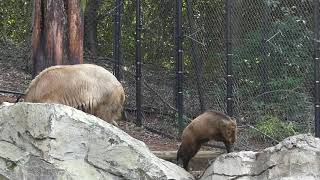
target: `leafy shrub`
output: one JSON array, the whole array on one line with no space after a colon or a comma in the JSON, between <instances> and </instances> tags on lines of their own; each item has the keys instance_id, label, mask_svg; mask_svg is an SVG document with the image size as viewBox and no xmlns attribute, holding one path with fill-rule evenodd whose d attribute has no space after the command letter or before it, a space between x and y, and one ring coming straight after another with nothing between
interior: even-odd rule
<instances>
[{"instance_id":1,"label":"leafy shrub","mask_svg":"<svg viewBox=\"0 0 320 180\"><path fill-rule=\"evenodd\" d=\"M296 134L298 128L297 128L296 124L295 124L292 122L281 121L280 119L274 116L265 116L261 121L257 123L256 127L259 131L263 132L262 133L260 133L256 131L252 134L265 140L266 140L266 137L262 134L263 133L277 140L280 141L289 136Z\"/></svg>"}]
</instances>

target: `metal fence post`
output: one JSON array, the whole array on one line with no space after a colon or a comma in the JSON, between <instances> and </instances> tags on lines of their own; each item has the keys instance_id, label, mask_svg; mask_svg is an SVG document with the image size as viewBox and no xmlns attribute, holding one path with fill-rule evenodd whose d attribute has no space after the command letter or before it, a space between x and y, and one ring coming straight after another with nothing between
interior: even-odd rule
<instances>
[{"instance_id":1,"label":"metal fence post","mask_svg":"<svg viewBox=\"0 0 320 180\"><path fill-rule=\"evenodd\" d=\"M320 55L320 49L319 41L320 37L319 28L320 27L319 20L320 20L319 15L320 15L319 10L319 0L314 0L314 21L315 25L314 34L314 75L315 81L314 88L314 95L315 101L314 99L315 113L315 135L316 137L320 137L320 97L319 95L320 91L319 86L320 78L319 73L320 59L319 55Z\"/></svg>"},{"instance_id":2,"label":"metal fence post","mask_svg":"<svg viewBox=\"0 0 320 180\"><path fill-rule=\"evenodd\" d=\"M142 124L142 107L141 109L142 103L141 82L141 27L142 29L141 20L141 2L140 0L136 0L136 78L136 119L136 124L137 126L141 126Z\"/></svg>"},{"instance_id":3,"label":"metal fence post","mask_svg":"<svg viewBox=\"0 0 320 180\"><path fill-rule=\"evenodd\" d=\"M116 0L116 8L114 16L114 52L113 50L114 56L113 54L115 63L114 66L114 73L118 80L121 80L120 72L121 60L120 42L121 32L121 21L120 23L121 18L121 14L122 0Z\"/></svg>"},{"instance_id":4,"label":"metal fence post","mask_svg":"<svg viewBox=\"0 0 320 180\"><path fill-rule=\"evenodd\" d=\"M182 132L184 126L183 119L183 69L183 59L182 40L182 0L176 0L176 7L175 26L175 34L176 32L175 41L176 61L176 80L177 90L176 88L177 96L177 102L176 102L178 113L178 121L180 133Z\"/></svg>"},{"instance_id":5,"label":"metal fence post","mask_svg":"<svg viewBox=\"0 0 320 180\"><path fill-rule=\"evenodd\" d=\"M261 72L261 89L262 93L269 91L268 84L268 73L267 69L268 65L268 55L267 53L268 49L267 38L268 40L269 22L269 7L266 1L263 1L264 5L262 19L262 32L261 51L262 55ZM268 99L268 95L264 95L264 100L267 101Z\"/></svg>"},{"instance_id":6,"label":"metal fence post","mask_svg":"<svg viewBox=\"0 0 320 180\"><path fill-rule=\"evenodd\" d=\"M227 98L226 96L227 104L227 113L229 116L233 116L233 78L232 59L232 26L231 21L233 0L225 0L225 46L226 70L227 76L226 74L227 88Z\"/></svg>"}]
</instances>

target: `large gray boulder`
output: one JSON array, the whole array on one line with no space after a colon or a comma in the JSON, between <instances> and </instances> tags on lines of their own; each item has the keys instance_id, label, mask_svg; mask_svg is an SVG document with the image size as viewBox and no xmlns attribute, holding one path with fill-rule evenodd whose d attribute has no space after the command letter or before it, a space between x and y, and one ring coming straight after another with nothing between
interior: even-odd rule
<instances>
[{"instance_id":1,"label":"large gray boulder","mask_svg":"<svg viewBox=\"0 0 320 180\"><path fill-rule=\"evenodd\" d=\"M289 137L277 145L266 149L260 152L245 151L226 154L219 156L204 173L201 180L226 180L230 179L245 180L320 180L320 139L306 134L301 134L295 136Z\"/></svg>"},{"instance_id":2,"label":"large gray boulder","mask_svg":"<svg viewBox=\"0 0 320 180\"><path fill-rule=\"evenodd\" d=\"M118 128L103 121L93 116L64 105L46 104L18 103L13 105L0 106L0 179L21 180L19 179L32 180L80 180L137 179L194 179L189 173L176 165L158 158L150 152L146 145L142 142L133 138Z\"/></svg>"}]
</instances>

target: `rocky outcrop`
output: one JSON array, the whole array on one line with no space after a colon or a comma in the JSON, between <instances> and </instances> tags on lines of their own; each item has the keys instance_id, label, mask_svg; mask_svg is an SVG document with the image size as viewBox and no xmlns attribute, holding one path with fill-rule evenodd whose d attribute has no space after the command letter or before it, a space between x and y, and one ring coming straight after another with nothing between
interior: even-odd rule
<instances>
[{"instance_id":1,"label":"rocky outcrop","mask_svg":"<svg viewBox=\"0 0 320 180\"><path fill-rule=\"evenodd\" d=\"M103 121L93 116L64 105L23 103L18 103L13 105L8 104L4 106L0 106L0 179L8 179L12 180L25 179L43 179L50 180L63 179L67 180L116 179L189 179L194 179L191 175L176 165L158 158L153 154L149 150L144 143L133 138L118 128Z\"/></svg>"},{"instance_id":2,"label":"rocky outcrop","mask_svg":"<svg viewBox=\"0 0 320 180\"><path fill-rule=\"evenodd\" d=\"M225 180L229 179L246 180L316 180L320 179L320 139L306 134L302 134L287 138L276 146L268 148L260 152L245 151L226 154L219 156L204 173L201 180Z\"/></svg>"}]
</instances>

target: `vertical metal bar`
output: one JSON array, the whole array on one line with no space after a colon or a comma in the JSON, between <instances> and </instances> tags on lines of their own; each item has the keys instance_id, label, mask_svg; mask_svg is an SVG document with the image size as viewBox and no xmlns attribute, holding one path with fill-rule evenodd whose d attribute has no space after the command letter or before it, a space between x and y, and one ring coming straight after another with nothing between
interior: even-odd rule
<instances>
[{"instance_id":1,"label":"vertical metal bar","mask_svg":"<svg viewBox=\"0 0 320 180\"><path fill-rule=\"evenodd\" d=\"M320 16L319 9L319 0L314 0L314 26L315 30L314 31L314 74L315 82L314 86L315 86L314 92L314 96L315 100L314 99L315 105L314 103L315 109L315 136L320 138L320 94L319 96L320 91L319 86L320 78L319 74L320 62L320 56L319 58L320 52L320 40L319 42L320 38L319 26L320 28L319 19L320 21L319 14Z\"/></svg>"},{"instance_id":2,"label":"vertical metal bar","mask_svg":"<svg viewBox=\"0 0 320 180\"><path fill-rule=\"evenodd\" d=\"M262 21L262 25L261 29L262 31L261 52L262 56L261 71L261 87L262 93L264 93L268 91L269 89L267 84L268 80L267 66L268 62L268 46L267 42L268 36L269 18L268 20L269 14L269 7L267 3L267 1L263 1L264 4ZM268 98L266 94L264 97L264 100L268 100Z\"/></svg>"},{"instance_id":3,"label":"vertical metal bar","mask_svg":"<svg viewBox=\"0 0 320 180\"><path fill-rule=\"evenodd\" d=\"M175 44L176 58L176 77L177 91L176 89L177 95L177 100L178 120L179 127L180 133L181 133L184 127L183 118L183 58L182 39L182 0L176 0L176 4L175 29L176 33L175 40L176 40Z\"/></svg>"},{"instance_id":4,"label":"vertical metal bar","mask_svg":"<svg viewBox=\"0 0 320 180\"><path fill-rule=\"evenodd\" d=\"M136 0L136 78L136 111L136 123L139 128L142 124L142 104L141 81L141 76L142 78L141 71L141 27L142 29L141 20L141 2L140 0Z\"/></svg>"},{"instance_id":5,"label":"vertical metal bar","mask_svg":"<svg viewBox=\"0 0 320 180\"><path fill-rule=\"evenodd\" d=\"M231 21L233 0L225 0L225 46L226 70L227 76L226 74L227 88L227 98L226 96L227 104L227 113L229 116L233 116L233 80L232 61L232 33L232 26Z\"/></svg>"},{"instance_id":6,"label":"vertical metal bar","mask_svg":"<svg viewBox=\"0 0 320 180\"><path fill-rule=\"evenodd\" d=\"M115 75L119 81L120 80L121 80L120 74L121 56L120 46L121 28L121 21L120 23L121 18L121 14L122 0L116 0L116 8L114 16L114 61L115 59L114 70Z\"/></svg>"},{"instance_id":7,"label":"vertical metal bar","mask_svg":"<svg viewBox=\"0 0 320 180\"><path fill-rule=\"evenodd\" d=\"M205 103L203 92L202 84L203 80L202 71L203 73L203 62L202 58L194 41L194 40L191 39L191 54L193 61L194 68L193 66L193 68L195 73L196 79L197 88L198 92L198 96L200 105L200 108L201 112L204 112L206 108ZM193 27L194 22L193 15L192 6L192 2L189 2L192 0L186 0L187 13L188 19L188 21L189 31L191 35L194 31L194 25Z\"/></svg>"}]
</instances>

